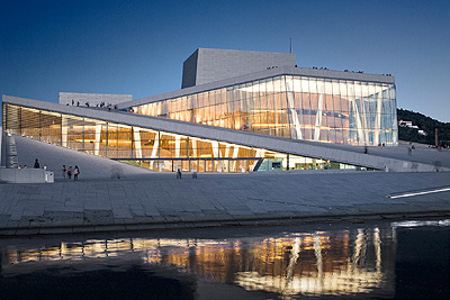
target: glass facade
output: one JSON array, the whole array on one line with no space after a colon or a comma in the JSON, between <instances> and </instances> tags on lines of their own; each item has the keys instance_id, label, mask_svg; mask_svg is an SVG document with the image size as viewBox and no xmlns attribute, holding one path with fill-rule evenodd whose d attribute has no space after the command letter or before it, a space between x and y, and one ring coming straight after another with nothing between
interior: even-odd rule
<instances>
[{"instance_id":1,"label":"glass facade","mask_svg":"<svg viewBox=\"0 0 450 300\"><path fill-rule=\"evenodd\" d=\"M299 169L305 170L328 169L366 169L363 168L315 158L293 155L219 141L181 135L149 128L143 128L88 118L3 103L3 127L9 133L28 137L52 144L57 145L92 154L136 164L157 171L174 171L179 167L184 171L190 171L194 169L200 172L239 172L288 170Z\"/></svg>"},{"instance_id":2,"label":"glass facade","mask_svg":"<svg viewBox=\"0 0 450 300\"><path fill-rule=\"evenodd\" d=\"M167 118L207 125L287 138L321 142L354 145L397 145L396 104L396 95L395 84L320 78L295 75L283 75L184 96L141 105L133 108L136 113L150 116Z\"/></svg>"}]
</instances>

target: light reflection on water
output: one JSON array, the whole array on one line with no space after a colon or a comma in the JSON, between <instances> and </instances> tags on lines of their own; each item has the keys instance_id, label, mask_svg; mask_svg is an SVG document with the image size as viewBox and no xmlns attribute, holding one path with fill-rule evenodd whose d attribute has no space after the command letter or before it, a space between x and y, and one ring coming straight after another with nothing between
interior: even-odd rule
<instances>
[{"instance_id":1,"label":"light reflection on water","mask_svg":"<svg viewBox=\"0 0 450 300\"><path fill-rule=\"evenodd\" d=\"M446 226L450 224L448 220L420 224L399 222L380 228L376 226L324 231L297 231L267 236L258 236L223 238L185 238L179 239L138 237L134 238L92 239L59 243L37 247L29 246L10 245L2 247L2 275L13 275L29 271L28 266L34 271L51 267L92 263L96 261L125 261L131 257L135 260L137 256L142 266L152 266L177 267L179 272L196 275L205 280L236 285L251 291L263 291L273 293L284 299L292 299L302 296L335 296L367 294L391 298L395 293L395 268L397 241L396 232L398 227L417 226Z\"/></svg>"}]
</instances>

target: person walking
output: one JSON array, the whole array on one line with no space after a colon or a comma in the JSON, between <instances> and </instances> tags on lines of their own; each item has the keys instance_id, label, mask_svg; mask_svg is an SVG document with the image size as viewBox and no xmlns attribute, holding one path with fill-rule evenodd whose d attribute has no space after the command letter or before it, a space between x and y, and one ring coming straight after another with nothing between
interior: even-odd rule
<instances>
[{"instance_id":1,"label":"person walking","mask_svg":"<svg viewBox=\"0 0 450 300\"><path fill-rule=\"evenodd\" d=\"M177 170L177 179L182 179L182 173L180 167L178 167Z\"/></svg>"},{"instance_id":2,"label":"person walking","mask_svg":"<svg viewBox=\"0 0 450 300\"><path fill-rule=\"evenodd\" d=\"M79 168L76 164L73 172L74 176L74 181L78 181L78 177L80 173L80 172Z\"/></svg>"},{"instance_id":3,"label":"person walking","mask_svg":"<svg viewBox=\"0 0 450 300\"><path fill-rule=\"evenodd\" d=\"M34 168L40 168L40 165L38 160L36 157L35 161Z\"/></svg>"},{"instance_id":4,"label":"person walking","mask_svg":"<svg viewBox=\"0 0 450 300\"><path fill-rule=\"evenodd\" d=\"M66 174L67 170L65 165L62 166L62 172L63 178L65 181L66 177Z\"/></svg>"},{"instance_id":5,"label":"person walking","mask_svg":"<svg viewBox=\"0 0 450 300\"><path fill-rule=\"evenodd\" d=\"M192 169L192 177L193 179L197 179L197 170L196 169Z\"/></svg>"},{"instance_id":6,"label":"person walking","mask_svg":"<svg viewBox=\"0 0 450 300\"><path fill-rule=\"evenodd\" d=\"M111 168L111 180L116 180L114 179L121 180L121 176L122 170L120 166L113 165Z\"/></svg>"},{"instance_id":7,"label":"person walking","mask_svg":"<svg viewBox=\"0 0 450 300\"><path fill-rule=\"evenodd\" d=\"M72 176L72 166L69 166L68 170L67 171L67 175L69 180L71 180Z\"/></svg>"}]
</instances>

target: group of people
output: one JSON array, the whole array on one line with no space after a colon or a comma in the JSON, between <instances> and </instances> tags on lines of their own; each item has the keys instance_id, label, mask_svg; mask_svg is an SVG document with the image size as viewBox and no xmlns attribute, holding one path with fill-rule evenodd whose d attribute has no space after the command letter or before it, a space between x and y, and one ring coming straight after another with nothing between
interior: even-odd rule
<instances>
[{"instance_id":1,"label":"group of people","mask_svg":"<svg viewBox=\"0 0 450 300\"><path fill-rule=\"evenodd\" d=\"M97 107L102 108L106 108L110 111L112 107L112 104L110 103L100 102L102 103L97 104ZM115 111L116 110L118 109L118 105L116 103L114 106Z\"/></svg>"},{"instance_id":2,"label":"group of people","mask_svg":"<svg viewBox=\"0 0 450 300\"><path fill-rule=\"evenodd\" d=\"M96 107L99 108L106 108L109 110L110 110L114 107L115 110L119 109L117 104L113 106L112 105L111 103L106 103L102 101L102 102L96 104ZM80 105L80 101L76 101L76 103L73 99L71 102L71 106L75 106L79 107ZM90 103L89 102L85 102L85 106L89 108L90 107ZM70 103L66 103L67 106L70 106Z\"/></svg>"},{"instance_id":3,"label":"group of people","mask_svg":"<svg viewBox=\"0 0 450 300\"><path fill-rule=\"evenodd\" d=\"M76 164L74 168L73 169L70 165L66 170L66 166L64 164L62 167L62 174L65 181L67 177L70 180L72 180L72 176L73 174L73 179L74 181L78 181L79 180L80 170L78 166Z\"/></svg>"}]
</instances>

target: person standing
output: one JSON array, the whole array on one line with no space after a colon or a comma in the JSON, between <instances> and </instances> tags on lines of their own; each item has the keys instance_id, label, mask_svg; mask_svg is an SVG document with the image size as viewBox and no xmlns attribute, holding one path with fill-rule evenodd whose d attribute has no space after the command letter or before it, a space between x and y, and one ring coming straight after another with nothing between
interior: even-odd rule
<instances>
[{"instance_id":1,"label":"person standing","mask_svg":"<svg viewBox=\"0 0 450 300\"><path fill-rule=\"evenodd\" d=\"M177 170L177 179L182 179L182 175L180 167L178 167Z\"/></svg>"},{"instance_id":2,"label":"person standing","mask_svg":"<svg viewBox=\"0 0 450 300\"><path fill-rule=\"evenodd\" d=\"M66 171L67 173L66 167L64 164L62 167L62 174L65 181L66 178Z\"/></svg>"},{"instance_id":3,"label":"person standing","mask_svg":"<svg viewBox=\"0 0 450 300\"><path fill-rule=\"evenodd\" d=\"M193 179L197 179L197 171L194 167L194 169L192 169L192 177Z\"/></svg>"},{"instance_id":4,"label":"person standing","mask_svg":"<svg viewBox=\"0 0 450 300\"><path fill-rule=\"evenodd\" d=\"M80 172L79 168L76 164L73 172L74 176L74 181L78 181L78 177L80 173Z\"/></svg>"},{"instance_id":5,"label":"person standing","mask_svg":"<svg viewBox=\"0 0 450 300\"><path fill-rule=\"evenodd\" d=\"M69 180L71 180L72 174L72 166L69 166L69 167L67 171L67 175Z\"/></svg>"},{"instance_id":6,"label":"person standing","mask_svg":"<svg viewBox=\"0 0 450 300\"><path fill-rule=\"evenodd\" d=\"M40 168L40 165L38 160L36 157L35 161L34 168Z\"/></svg>"}]
</instances>

